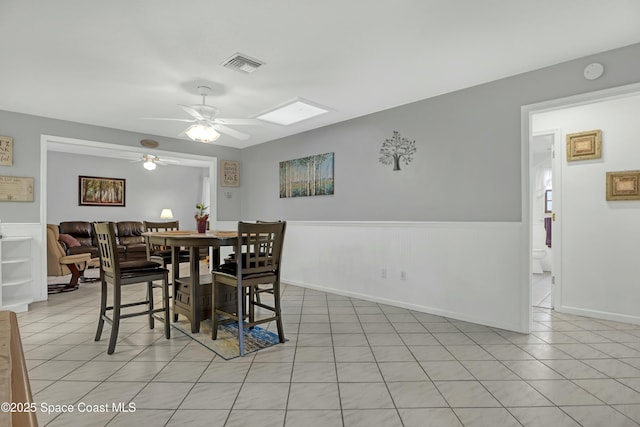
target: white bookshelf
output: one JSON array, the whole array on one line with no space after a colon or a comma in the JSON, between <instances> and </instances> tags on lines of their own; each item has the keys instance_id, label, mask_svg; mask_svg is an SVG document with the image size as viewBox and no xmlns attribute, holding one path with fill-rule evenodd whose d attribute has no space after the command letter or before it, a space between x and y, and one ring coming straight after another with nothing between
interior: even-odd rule
<instances>
[{"instance_id":1,"label":"white bookshelf","mask_svg":"<svg viewBox=\"0 0 640 427\"><path fill-rule=\"evenodd\" d=\"M0 239L0 309L20 312L28 310L28 304L33 301L32 288L33 275L32 242L32 237L28 236L5 236Z\"/></svg>"}]
</instances>

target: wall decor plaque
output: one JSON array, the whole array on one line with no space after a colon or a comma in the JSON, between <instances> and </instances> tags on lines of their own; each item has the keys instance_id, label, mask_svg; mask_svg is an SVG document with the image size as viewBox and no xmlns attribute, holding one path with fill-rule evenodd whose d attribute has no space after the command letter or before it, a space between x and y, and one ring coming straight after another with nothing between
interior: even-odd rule
<instances>
[{"instance_id":1,"label":"wall decor plaque","mask_svg":"<svg viewBox=\"0 0 640 427\"><path fill-rule=\"evenodd\" d=\"M13 138L5 136L0 136L0 166L12 166L13 160Z\"/></svg>"},{"instance_id":2,"label":"wall decor plaque","mask_svg":"<svg viewBox=\"0 0 640 427\"><path fill-rule=\"evenodd\" d=\"M126 179L83 176L79 176L79 206L106 206L125 207L125 199Z\"/></svg>"},{"instance_id":3,"label":"wall decor plaque","mask_svg":"<svg viewBox=\"0 0 640 427\"><path fill-rule=\"evenodd\" d=\"M567 161L587 160L601 158L601 130L594 130L590 131L570 134L566 135L566 141Z\"/></svg>"},{"instance_id":4,"label":"wall decor plaque","mask_svg":"<svg viewBox=\"0 0 640 427\"><path fill-rule=\"evenodd\" d=\"M606 177L606 201L631 200L640 200L640 171L638 170L632 171L607 172Z\"/></svg>"},{"instance_id":5,"label":"wall decor plaque","mask_svg":"<svg viewBox=\"0 0 640 427\"><path fill-rule=\"evenodd\" d=\"M221 176L220 185L224 187L239 187L240 183L239 182L240 172L239 170L240 166L240 162L236 161L225 160L221 160L220 165L220 172Z\"/></svg>"},{"instance_id":6,"label":"wall decor plaque","mask_svg":"<svg viewBox=\"0 0 640 427\"><path fill-rule=\"evenodd\" d=\"M0 201L17 202L34 202L34 177L0 176Z\"/></svg>"}]
</instances>

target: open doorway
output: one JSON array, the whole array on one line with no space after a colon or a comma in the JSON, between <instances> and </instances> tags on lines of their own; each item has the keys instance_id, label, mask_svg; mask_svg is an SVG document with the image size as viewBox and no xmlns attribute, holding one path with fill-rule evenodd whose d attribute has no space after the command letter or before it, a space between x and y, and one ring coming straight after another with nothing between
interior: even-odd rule
<instances>
[{"instance_id":1,"label":"open doorway","mask_svg":"<svg viewBox=\"0 0 640 427\"><path fill-rule=\"evenodd\" d=\"M531 284L532 306L542 308L553 309L552 286L553 263L552 226L553 198L553 168L554 134L541 133L533 136L531 140L531 164L530 168L531 176L530 181L532 185L531 196L531 226L532 230L531 239Z\"/></svg>"},{"instance_id":2,"label":"open doorway","mask_svg":"<svg viewBox=\"0 0 640 427\"><path fill-rule=\"evenodd\" d=\"M538 246L534 238L534 228L536 224L536 208L533 202L536 188L533 168L534 136L553 134L555 156L552 162L552 226L552 306L555 311L620 322L640 324L640 312L636 303L640 293L635 283L637 260L633 255L638 251L637 236L640 231L639 200L611 199L607 189L610 174L619 171L635 172L638 168L636 160L640 154L640 148L632 142L640 129L632 118L640 111L640 84L634 84L523 107L524 153L528 153L527 172L529 194L523 200L526 209L529 235L524 238L530 261L529 276L533 278L533 250ZM567 160L566 136L580 134L598 130L602 136L602 154L592 158ZM536 303L533 298L534 283L531 279L529 309Z\"/></svg>"},{"instance_id":3,"label":"open doorway","mask_svg":"<svg viewBox=\"0 0 640 427\"><path fill-rule=\"evenodd\" d=\"M147 149L129 146L63 137L47 135L42 135L40 151L41 165L41 177L47 177L49 152L72 153L92 157L99 157L108 160L116 160L124 164L133 164L131 158L140 158L140 151L153 154L161 159L174 160L178 162L181 167L193 168L206 170L209 178L208 192L210 201L217 201L217 161L216 157ZM42 179L40 190L41 210L40 214L41 220L40 229L41 241L46 243L46 225L49 218L48 211L48 185L52 185L48 179ZM40 277L39 281L42 285L38 292L38 298L45 301L47 293L47 271L44 267L39 273ZM47 260L46 244L40 246L40 259ZM177 206L189 211L188 219L191 219L193 207L190 203L189 207ZM216 221L217 210L214 206L211 211L211 221ZM170 207L165 205L159 206L154 211L160 219L160 207ZM111 220L114 214L107 214L96 218L104 220L106 215L111 215L105 219ZM70 192L73 199L77 193L74 187ZM77 202L67 204L72 208L76 208ZM139 163L135 166L143 170L142 163ZM134 194L128 195L136 199L141 199ZM174 207L173 215L176 215L177 211ZM71 219L79 219L72 214ZM103 176L112 176L111 172ZM188 225L190 221L182 221ZM123 154L130 156L125 158Z\"/></svg>"}]
</instances>

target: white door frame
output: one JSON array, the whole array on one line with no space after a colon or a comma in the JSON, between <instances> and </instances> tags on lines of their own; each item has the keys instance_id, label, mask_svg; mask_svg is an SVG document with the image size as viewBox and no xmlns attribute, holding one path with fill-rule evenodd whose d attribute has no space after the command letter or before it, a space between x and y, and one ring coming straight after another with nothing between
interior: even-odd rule
<instances>
[{"instance_id":1,"label":"white door frame","mask_svg":"<svg viewBox=\"0 0 640 427\"><path fill-rule=\"evenodd\" d=\"M594 103L605 100L625 97L640 92L640 82L628 85L620 86L542 102L521 107L521 162L522 198L521 202L522 216L522 237L521 241L522 265L528 267L526 281L528 285L528 298L523 298L526 302L522 308L522 313L528 313L530 331L532 326L532 254L531 237L532 233L531 208L532 192L530 175L531 153L530 141L532 136L531 118L534 114ZM559 138L554 137L554 146L556 157L553 162L554 196L554 202L553 209L556 214L556 219L552 231L554 238L554 245L561 240L562 235L560 215L558 209L562 209L555 202L556 192L561 186L561 181L556 185L556 176L562 164L563 154L562 134ZM561 285L562 277L555 272L561 272L561 250L554 250L554 273L557 288L553 300L554 307L562 307Z\"/></svg>"},{"instance_id":2,"label":"white door frame","mask_svg":"<svg viewBox=\"0 0 640 427\"><path fill-rule=\"evenodd\" d=\"M80 147L84 149L114 149L123 152L133 152L138 153L142 150L138 147L122 145L86 140L41 134L40 160L40 175L41 179L40 192L40 222L41 228L40 232L42 244L40 250L40 259L47 260L46 229L47 207L47 181L48 147L50 143L60 143ZM217 157L158 150L153 149L153 153L161 156L165 156L202 161L208 163L210 182L210 199L212 203L217 203ZM46 267L41 269L40 280L44 287L43 295L47 295L46 289L47 283L47 272ZM211 220L216 222L218 209L213 208Z\"/></svg>"}]
</instances>

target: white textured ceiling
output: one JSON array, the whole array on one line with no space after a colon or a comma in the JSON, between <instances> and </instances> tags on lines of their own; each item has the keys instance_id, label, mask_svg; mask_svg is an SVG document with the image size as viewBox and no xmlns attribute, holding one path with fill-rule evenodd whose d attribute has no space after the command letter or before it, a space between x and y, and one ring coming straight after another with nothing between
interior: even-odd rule
<instances>
[{"instance_id":1,"label":"white textured ceiling","mask_svg":"<svg viewBox=\"0 0 640 427\"><path fill-rule=\"evenodd\" d=\"M187 127L186 123L141 120L142 117L189 118L176 104L199 104L196 86L204 82L214 89L207 103L220 109L220 117L249 118L298 96L332 108L330 113L287 127L269 124L234 127L253 136L245 142L224 135L215 143L241 148L470 86L603 51L640 42L640 0L379 0L328 0L312 2L293 0L135 0L86 1L78 0L0 0L0 109L175 138ZM267 63L251 75L224 69L220 64L237 51Z\"/></svg>"}]
</instances>

